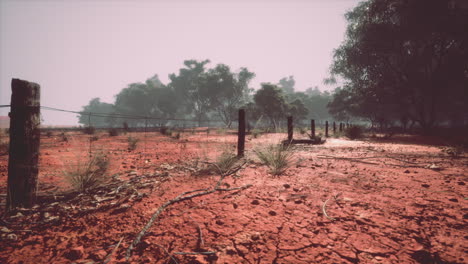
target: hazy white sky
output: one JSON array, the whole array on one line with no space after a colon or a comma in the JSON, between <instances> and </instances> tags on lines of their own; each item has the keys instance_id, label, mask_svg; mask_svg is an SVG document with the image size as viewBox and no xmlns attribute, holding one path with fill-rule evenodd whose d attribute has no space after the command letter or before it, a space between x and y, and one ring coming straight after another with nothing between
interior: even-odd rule
<instances>
[{"instance_id":1,"label":"hazy white sky","mask_svg":"<svg viewBox=\"0 0 468 264\"><path fill-rule=\"evenodd\" d=\"M112 103L115 95L130 83L144 81L156 73L166 85L170 73L178 72L186 59L211 60L211 66L224 62L234 70L245 67L257 74L251 86L258 89L261 82L276 82L283 77L294 75L296 80L296 90L302 90L317 85L323 88L322 80L327 77L333 50L343 41L346 24L343 14L356 5L359 0L200 0L123 0L77 1L55 0L20 1L0 0L0 105L9 104L11 93L11 78L18 78L39 83L41 87L41 105L80 111L93 97L100 97L102 101ZM44 124L76 124L77 119L71 114L59 114L43 111ZM7 109L0 109L0 115L5 115Z\"/></svg>"}]
</instances>

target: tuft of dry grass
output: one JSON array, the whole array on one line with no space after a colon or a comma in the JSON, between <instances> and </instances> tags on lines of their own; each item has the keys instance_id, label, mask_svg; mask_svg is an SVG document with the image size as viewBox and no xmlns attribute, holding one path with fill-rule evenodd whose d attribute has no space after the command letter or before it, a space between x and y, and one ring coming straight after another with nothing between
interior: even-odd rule
<instances>
[{"instance_id":1,"label":"tuft of dry grass","mask_svg":"<svg viewBox=\"0 0 468 264\"><path fill-rule=\"evenodd\" d=\"M108 179L107 175L107 171L109 167L109 160L104 154L100 153L96 153L96 154L86 159L85 161L79 160L77 164L71 165L68 167L64 173L67 180L71 185L74 189L80 192L86 192L97 187L102 184Z\"/></svg>"},{"instance_id":2,"label":"tuft of dry grass","mask_svg":"<svg viewBox=\"0 0 468 264\"><path fill-rule=\"evenodd\" d=\"M265 147L267 148L255 150L255 153L262 163L268 166L271 174L276 176L284 174L288 168L292 165L293 161L293 153L288 147L281 144L275 144Z\"/></svg>"}]
</instances>

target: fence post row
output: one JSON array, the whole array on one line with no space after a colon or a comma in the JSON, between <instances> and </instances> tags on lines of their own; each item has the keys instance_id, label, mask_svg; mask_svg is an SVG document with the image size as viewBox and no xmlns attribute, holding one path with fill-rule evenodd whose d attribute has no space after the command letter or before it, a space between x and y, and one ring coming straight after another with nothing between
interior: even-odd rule
<instances>
[{"instance_id":1,"label":"fence post row","mask_svg":"<svg viewBox=\"0 0 468 264\"><path fill-rule=\"evenodd\" d=\"M11 88L12 88L10 117L10 140L8 170L7 195L6 209L9 211L16 207L31 207L35 201L36 197L37 186L40 137L40 87L38 84L18 79L12 79Z\"/></svg>"},{"instance_id":2,"label":"fence post row","mask_svg":"<svg viewBox=\"0 0 468 264\"><path fill-rule=\"evenodd\" d=\"M245 141L245 127L246 129L245 122L245 110L243 109L239 109L238 116L238 147L237 145L238 153L237 155L239 158L244 157Z\"/></svg>"}]
</instances>

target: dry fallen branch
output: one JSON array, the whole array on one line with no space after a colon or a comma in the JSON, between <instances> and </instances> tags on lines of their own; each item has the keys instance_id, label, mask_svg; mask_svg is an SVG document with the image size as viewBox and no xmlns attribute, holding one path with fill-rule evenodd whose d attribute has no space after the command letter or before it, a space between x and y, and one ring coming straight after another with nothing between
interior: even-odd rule
<instances>
[{"instance_id":1,"label":"dry fallen branch","mask_svg":"<svg viewBox=\"0 0 468 264\"><path fill-rule=\"evenodd\" d=\"M111 262L112 257L119 247L122 241L123 241L123 237L121 237L121 238L118 243L117 243L115 247L111 252L106 258L103 263L103 264L107 264L110 260Z\"/></svg>"},{"instance_id":2,"label":"dry fallen branch","mask_svg":"<svg viewBox=\"0 0 468 264\"><path fill-rule=\"evenodd\" d=\"M175 252L172 254L179 255L213 255L217 253L218 252L211 251L207 251L209 252Z\"/></svg>"},{"instance_id":3,"label":"dry fallen branch","mask_svg":"<svg viewBox=\"0 0 468 264\"><path fill-rule=\"evenodd\" d=\"M126 259L128 260L132 254L132 250L139 244L142 238L147 232L154 222L166 208L173 204L177 203L197 197L207 195L216 192L237 190L241 190L246 189L252 186L251 184L239 187L225 189L220 187L224 178L229 175L236 173L245 163L236 168L228 172L229 173L222 174L216 185L212 188L194 190L185 192L179 195L175 198L168 201L158 208L156 212L152 216L148 222L138 234L130 245L126 252Z\"/></svg>"},{"instance_id":4,"label":"dry fallen branch","mask_svg":"<svg viewBox=\"0 0 468 264\"><path fill-rule=\"evenodd\" d=\"M342 194L340 193L337 194L331 197L324 202L322 206L322 211L325 217L332 221L335 221L336 219L332 217L331 217L327 214L326 207L327 204L331 198L334 198L336 202L337 201L339 196Z\"/></svg>"}]
</instances>

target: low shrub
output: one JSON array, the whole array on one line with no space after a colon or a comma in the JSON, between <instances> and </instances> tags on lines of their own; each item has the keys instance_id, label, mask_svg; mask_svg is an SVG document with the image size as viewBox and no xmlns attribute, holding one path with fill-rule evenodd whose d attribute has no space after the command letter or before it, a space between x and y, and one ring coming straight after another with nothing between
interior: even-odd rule
<instances>
[{"instance_id":1,"label":"low shrub","mask_svg":"<svg viewBox=\"0 0 468 264\"><path fill-rule=\"evenodd\" d=\"M63 142L68 142L69 140L68 135L64 132L63 131L60 135L60 140Z\"/></svg>"},{"instance_id":2,"label":"low shrub","mask_svg":"<svg viewBox=\"0 0 468 264\"><path fill-rule=\"evenodd\" d=\"M96 136L92 136L90 139L91 142L97 141L99 138L99 137L95 135Z\"/></svg>"},{"instance_id":3,"label":"low shrub","mask_svg":"<svg viewBox=\"0 0 468 264\"><path fill-rule=\"evenodd\" d=\"M110 128L108 131L109 136L118 136L120 134L118 129L116 128Z\"/></svg>"},{"instance_id":4,"label":"low shrub","mask_svg":"<svg viewBox=\"0 0 468 264\"><path fill-rule=\"evenodd\" d=\"M140 139L136 138L130 136L127 138L128 144L128 149L131 151L135 150L137 147L137 143L138 145L139 140Z\"/></svg>"},{"instance_id":5,"label":"low shrub","mask_svg":"<svg viewBox=\"0 0 468 264\"><path fill-rule=\"evenodd\" d=\"M83 128L83 133L91 135L95 133L96 131L95 127L91 126L88 126Z\"/></svg>"},{"instance_id":6,"label":"low shrub","mask_svg":"<svg viewBox=\"0 0 468 264\"><path fill-rule=\"evenodd\" d=\"M83 162L78 161L78 164L70 166L70 169L64 172L67 179L74 189L80 192L86 192L97 187L102 184L107 180L107 172L109 165L109 160L106 156L101 153L97 153Z\"/></svg>"},{"instance_id":7,"label":"low shrub","mask_svg":"<svg viewBox=\"0 0 468 264\"><path fill-rule=\"evenodd\" d=\"M228 173L234 166L238 160L238 156L233 153L229 151L223 151L219 157L217 159L215 163L215 168L222 174Z\"/></svg>"},{"instance_id":8,"label":"low shrub","mask_svg":"<svg viewBox=\"0 0 468 264\"><path fill-rule=\"evenodd\" d=\"M256 156L260 159L262 163L268 166L271 174L276 176L281 175L291 166L293 154L288 147L281 144L276 145L271 145L263 149L259 150L255 150Z\"/></svg>"},{"instance_id":9,"label":"low shrub","mask_svg":"<svg viewBox=\"0 0 468 264\"><path fill-rule=\"evenodd\" d=\"M53 136L53 132L49 130L49 131L46 132L46 136L49 138L51 138Z\"/></svg>"},{"instance_id":10,"label":"low shrub","mask_svg":"<svg viewBox=\"0 0 468 264\"><path fill-rule=\"evenodd\" d=\"M363 131L362 127L353 125L345 129L344 133L346 137L347 137L352 140L362 138L363 136Z\"/></svg>"}]
</instances>

